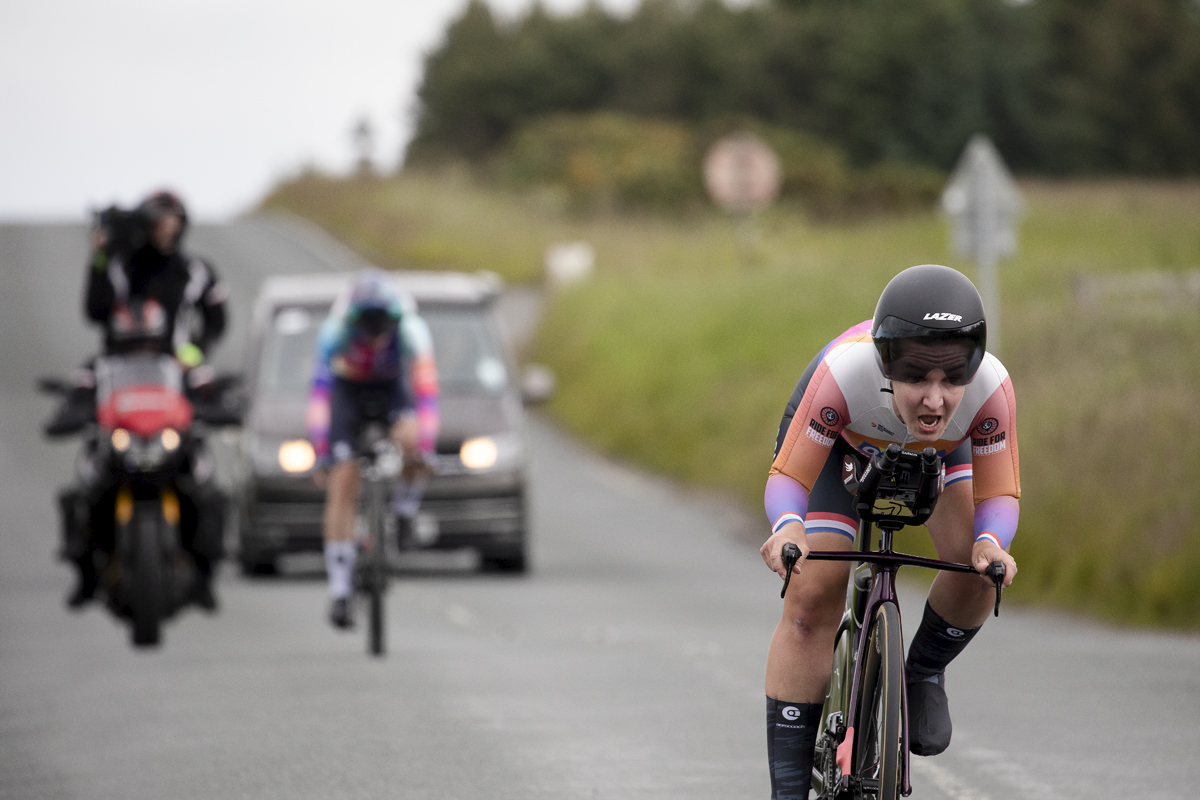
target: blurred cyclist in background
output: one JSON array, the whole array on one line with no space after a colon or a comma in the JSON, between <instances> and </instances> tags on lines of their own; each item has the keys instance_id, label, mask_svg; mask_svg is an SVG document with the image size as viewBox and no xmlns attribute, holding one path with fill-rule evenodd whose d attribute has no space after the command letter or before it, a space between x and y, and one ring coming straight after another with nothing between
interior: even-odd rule
<instances>
[{"instance_id":1,"label":"blurred cyclist in background","mask_svg":"<svg viewBox=\"0 0 1200 800\"><path fill-rule=\"evenodd\" d=\"M325 554L331 599L330 624L343 629L354 627L351 601L353 574L356 559L355 522L361 482L355 452L366 403L382 403L392 439L404 456L402 483L423 479L431 469L428 456L433 453L439 424L437 373L429 327L416 312L415 302L378 269L361 273L334 305L318 334L317 356L307 415L310 436L318 461L314 479L327 490L323 522Z\"/></svg>"},{"instance_id":2,"label":"blurred cyclist in background","mask_svg":"<svg viewBox=\"0 0 1200 800\"><path fill-rule=\"evenodd\" d=\"M102 354L109 355L130 352L157 351L176 357L188 372L188 386L194 388L212 379L212 370L202 362L226 328L226 289L207 260L185 254L179 246L188 226L188 212L179 197L170 191L155 191L131 211L111 207L97 215L91 239L92 250L88 261L84 309L86 317L103 328ZM225 498L209 480L198 480L192 495L183 497L185 528L182 538L196 561L199 574L194 601L208 611L217 608L211 583L214 567L221 556ZM70 488L59 496L64 519L65 551L80 573L78 585L68 598L68 606L78 608L93 598L98 583L92 555L97 542L112 538L105 535L113 523L103 504L90 503L93 510L88 525L74 518L79 492L88 494L93 487ZM74 433L95 419L95 377L90 360L73 375L74 386L44 430L50 438Z\"/></svg>"}]
</instances>

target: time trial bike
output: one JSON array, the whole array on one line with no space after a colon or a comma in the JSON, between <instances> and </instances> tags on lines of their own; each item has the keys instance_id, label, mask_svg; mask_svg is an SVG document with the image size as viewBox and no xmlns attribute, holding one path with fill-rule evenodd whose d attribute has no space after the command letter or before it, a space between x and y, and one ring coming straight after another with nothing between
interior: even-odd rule
<instances>
[{"instance_id":1,"label":"time trial bike","mask_svg":"<svg viewBox=\"0 0 1200 800\"><path fill-rule=\"evenodd\" d=\"M932 447L916 454L893 443L870 460L860 474L858 461L848 456L844 464L843 482L856 497L855 506L860 519L855 550L809 552L808 560L836 560L856 562L848 581L846 609L836 634L833 667L817 735L812 782L818 800L890 800L911 794L908 742L908 721L903 642L895 576L900 566L911 565L949 571L979 574L972 566L894 552L893 535L905 527L924 524L932 513L944 483L941 459ZM786 543L781 553L786 571L782 598L786 593L800 550L795 544ZM1003 562L995 561L984 571L997 587L994 613L998 616L1005 570ZM873 548L878 529L878 550Z\"/></svg>"},{"instance_id":2,"label":"time trial bike","mask_svg":"<svg viewBox=\"0 0 1200 800\"><path fill-rule=\"evenodd\" d=\"M357 560L356 585L366 598L368 622L367 629L367 649L372 656L383 656L386 652L385 597L389 580L388 545L395 537L396 522L390 506L391 492L403 468L402 456L389 437L385 421L370 414L360 433L356 457L363 485L361 512L356 525L358 543L362 556Z\"/></svg>"}]
</instances>

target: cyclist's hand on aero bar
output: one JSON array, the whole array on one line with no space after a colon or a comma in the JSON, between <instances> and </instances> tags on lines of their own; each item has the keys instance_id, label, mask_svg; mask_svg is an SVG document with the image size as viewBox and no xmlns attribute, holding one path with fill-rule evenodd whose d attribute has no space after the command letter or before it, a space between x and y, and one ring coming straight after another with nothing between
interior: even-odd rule
<instances>
[{"instance_id":1,"label":"cyclist's hand on aero bar","mask_svg":"<svg viewBox=\"0 0 1200 800\"><path fill-rule=\"evenodd\" d=\"M991 563L997 561L1002 562L1006 568L1002 588L1006 588L1011 585L1013 578L1017 572L1017 566L1011 555L990 541L980 540L975 543L972 550L971 565L982 575Z\"/></svg>"},{"instance_id":2,"label":"cyclist's hand on aero bar","mask_svg":"<svg viewBox=\"0 0 1200 800\"><path fill-rule=\"evenodd\" d=\"M760 554L768 567L782 578L787 577L781 557L781 551L784 545L789 542L794 543L800 550L801 556L793 568L793 574L799 574L810 549L808 544L804 526L798 522L789 522L776 533L769 537L760 549Z\"/></svg>"},{"instance_id":3,"label":"cyclist's hand on aero bar","mask_svg":"<svg viewBox=\"0 0 1200 800\"><path fill-rule=\"evenodd\" d=\"M402 480L409 482L427 478L434 473L434 467L424 455L417 449L411 451L405 450L403 456L403 465L401 473Z\"/></svg>"}]
</instances>

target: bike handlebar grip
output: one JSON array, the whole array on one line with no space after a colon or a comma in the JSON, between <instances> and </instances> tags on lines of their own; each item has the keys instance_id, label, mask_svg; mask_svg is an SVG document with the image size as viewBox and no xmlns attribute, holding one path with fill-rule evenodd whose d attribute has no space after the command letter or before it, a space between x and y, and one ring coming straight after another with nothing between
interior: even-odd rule
<instances>
[{"instance_id":1,"label":"bike handlebar grip","mask_svg":"<svg viewBox=\"0 0 1200 800\"><path fill-rule=\"evenodd\" d=\"M923 473L930 476L935 476L939 474L937 452L932 446L924 449L921 457Z\"/></svg>"},{"instance_id":2,"label":"bike handlebar grip","mask_svg":"<svg viewBox=\"0 0 1200 800\"><path fill-rule=\"evenodd\" d=\"M879 468L882 473L890 476L896 470L901 452L900 446L892 442L881 455L879 462Z\"/></svg>"},{"instance_id":3,"label":"bike handlebar grip","mask_svg":"<svg viewBox=\"0 0 1200 800\"><path fill-rule=\"evenodd\" d=\"M1002 591L1002 584L1006 573L1006 569L1004 563L1000 561L993 561L985 570L985 575L991 578L995 585L996 591L996 600L994 608L994 616L998 617Z\"/></svg>"},{"instance_id":4,"label":"bike handlebar grip","mask_svg":"<svg viewBox=\"0 0 1200 800\"><path fill-rule=\"evenodd\" d=\"M792 570L796 562L800 557L801 553L799 547L795 544L791 542L786 542L781 549L781 556L785 570L784 584L781 593L781 600L785 596L792 574Z\"/></svg>"}]
</instances>

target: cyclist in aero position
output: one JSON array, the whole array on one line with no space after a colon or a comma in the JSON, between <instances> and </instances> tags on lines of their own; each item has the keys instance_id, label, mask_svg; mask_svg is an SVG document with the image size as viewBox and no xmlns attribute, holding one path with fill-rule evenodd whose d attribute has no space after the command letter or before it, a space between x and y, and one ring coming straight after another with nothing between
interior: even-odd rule
<instances>
[{"instance_id":1,"label":"cyclist in aero position","mask_svg":"<svg viewBox=\"0 0 1200 800\"><path fill-rule=\"evenodd\" d=\"M362 405L367 396L384 399L391 438L404 454L403 480L415 480L429 470L424 456L433 452L439 424L437 374L429 328L416 312L415 303L379 270L368 270L357 277L347 292L338 298L318 334L317 357L307 413L310 437L318 460L315 480L328 489L323 520L325 554L331 599L330 622L337 628L352 628L352 576L357 553L354 532L361 478L354 457Z\"/></svg>"},{"instance_id":2,"label":"cyclist in aero position","mask_svg":"<svg viewBox=\"0 0 1200 800\"><path fill-rule=\"evenodd\" d=\"M830 342L808 365L788 402L777 437L775 456L765 488L765 506L773 530L760 552L770 569L785 576L780 551L790 541L802 551L782 617L771 640L766 676L768 752L773 800L808 797L817 729L831 669L836 631L842 614L850 563L827 560L804 565L809 550L851 550L860 520L841 478L846 457L862 463L892 442L937 448L945 463L945 488L927 526L941 559L970 564L981 574L993 560L1005 563L1007 587L1017 569L1007 550L1017 529L1020 491L1013 388L1004 366L986 350L986 326L982 303L974 286L963 274L942 265L921 265L899 272L884 289L872 319L856 325ZM943 670L975 636L993 606L994 588L989 579L961 573L938 572L907 658L910 751L928 757L945 751L952 735Z\"/></svg>"}]
</instances>

